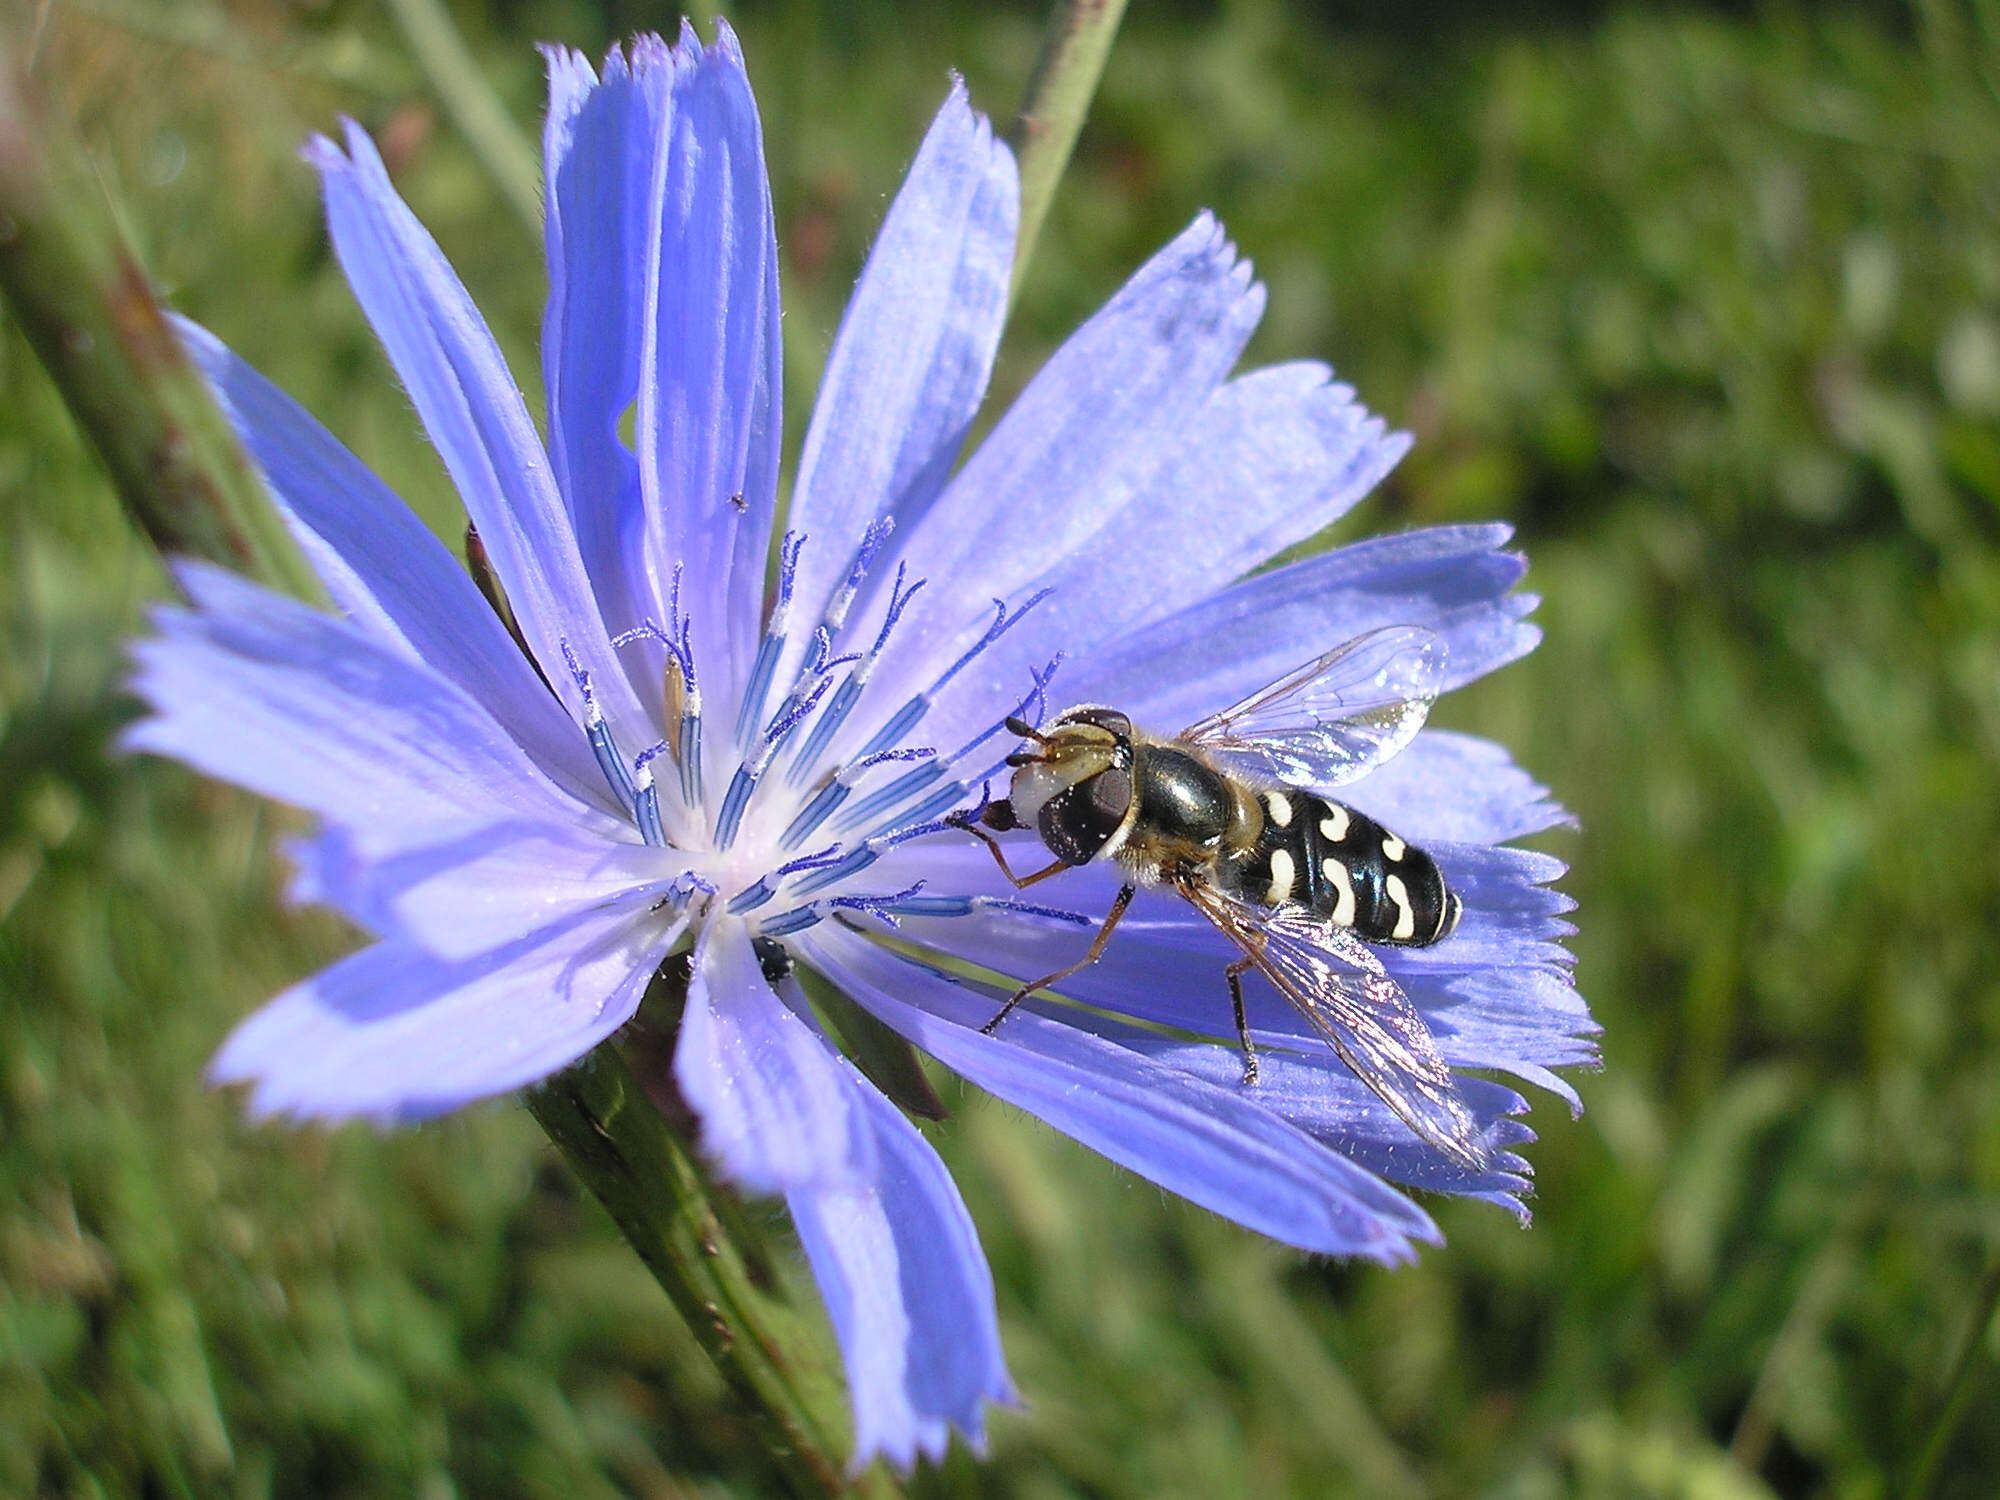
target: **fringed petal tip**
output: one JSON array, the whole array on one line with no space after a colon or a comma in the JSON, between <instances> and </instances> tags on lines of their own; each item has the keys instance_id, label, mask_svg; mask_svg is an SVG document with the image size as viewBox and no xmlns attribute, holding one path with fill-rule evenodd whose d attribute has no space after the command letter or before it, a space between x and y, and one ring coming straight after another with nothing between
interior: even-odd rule
<instances>
[{"instance_id":1,"label":"fringed petal tip","mask_svg":"<svg viewBox=\"0 0 2000 1500\"><path fill-rule=\"evenodd\" d=\"M538 43L537 48L545 60L553 109L559 97L581 85L584 89L631 75L641 75L656 68L697 65L710 59L748 77L739 37L725 18L716 17L716 39L704 45L694 21L684 17L672 43L658 32L642 32L608 46L601 65L594 69L585 53L561 43Z\"/></svg>"},{"instance_id":2,"label":"fringed petal tip","mask_svg":"<svg viewBox=\"0 0 2000 1500\"><path fill-rule=\"evenodd\" d=\"M1028 1406L1002 1370L997 1386L981 1395L975 1410L946 1418L928 1418L896 1430L864 1430L857 1424L855 1451L845 1470L850 1479L858 1478L878 1457L903 1477L913 1473L920 1458L933 1466L943 1465L955 1434L975 1459L984 1463L990 1456L990 1435L986 1428L984 1406L989 1404L1023 1412Z\"/></svg>"},{"instance_id":3,"label":"fringed petal tip","mask_svg":"<svg viewBox=\"0 0 2000 1500\"><path fill-rule=\"evenodd\" d=\"M976 150L989 153L995 157L1004 157L1010 165L1014 159L1011 146L994 131L989 115L972 104L968 86L962 74L954 69L949 72L947 94L940 105L931 127L933 131L942 127L969 131Z\"/></svg>"}]
</instances>

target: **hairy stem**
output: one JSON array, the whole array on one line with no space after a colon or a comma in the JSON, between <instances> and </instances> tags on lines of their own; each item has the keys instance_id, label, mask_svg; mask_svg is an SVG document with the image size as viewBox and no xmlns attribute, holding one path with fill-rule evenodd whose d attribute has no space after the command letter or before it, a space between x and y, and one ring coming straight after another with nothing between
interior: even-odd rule
<instances>
[{"instance_id":1,"label":"hairy stem","mask_svg":"<svg viewBox=\"0 0 2000 1500\"><path fill-rule=\"evenodd\" d=\"M735 1241L745 1232L740 1217L721 1214L697 1160L648 1099L622 1056L608 1044L527 1094L528 1108L649 1267L762 1433L765 1448L798 1495L837 1494L848 1485L834 1456L844 1441L846 1418L839 1377L815 1330L760 1278ZM851 1480L855 1495L893 1495L893 1485L878 1465Z\"/></svg>"},{"instance_id":2,"label":"hairy stem","mask_svg":"<svg viewBox=\"0 0 2000 1500\"><path fill-rule=\"evenodd\" d=\"M2000 1260L1987 1269L1942 1386L1935 1416L1902 1494L1905 1500L1926 1500L1934 1484L1939 1469L1970 1400L1979 1353L2000 1301Z\"/></svg>"},{"instance_id":3,"label":"hairy stem","mask_svg":"<svg viewBox=\"0 0 2000 1500\"><path fill-rule=\"evenodd\" d=\"M537 242L543 229L537 152L498 99L471 56L441 0L385 0L454 128L464 139L513 212Z\"/></svg>"},{"instance_id":4,"label":"hairy stem","mask_svg":"<svg viewBox=\"0 0 2000 1500\"><path fill-rule=\"evenodd\" d=\"M119 235L101 187L76 144L47 122L4 32L0 30L0 292L85 435L94 443L128 512L162 553L208 558L308 598L320 598L316 581L162 312L143 269Z\"/></svg>"},{"instance_id":5,"label":"hairy stem","mask_svg":"<svg viewBox=\"0 0 2000 1500\"><path fill-rule=\"evenodd\" d=\"M1009 136L1019 161L1021 196L1018 240L1010 294L1017 296L1061 176L1065 170L1100 79L1127 0L1056 0L1045 33L1043 46Z\"/></svg>"}]
</instances>

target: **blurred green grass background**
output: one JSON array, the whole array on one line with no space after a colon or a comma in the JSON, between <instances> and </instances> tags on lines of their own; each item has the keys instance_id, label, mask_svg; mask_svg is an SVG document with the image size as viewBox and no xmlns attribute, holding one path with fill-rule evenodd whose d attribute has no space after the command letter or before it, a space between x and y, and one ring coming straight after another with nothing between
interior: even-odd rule
<instances>
[{"instance_id":1,"label":"blurred green grass background","mask_svg":"<svg viewBox=\"0 0 2000 1500\"><path fill-rule=\"evenodd\" d=\"M1582 819L1542 844L1572 862L1580 981L1607 1030L1582 1122L1541 1101L1534 1228L1476 1204L1432 1203L1450 1243L1403 1272L1311 1261L1186 1207L991 1101L947 1085L955 1118L930 1134L956 1170L990 1253L1024 1412L995 1414L990 1462L959 1452L911 1485L919 1495L1599 1496L1991 1495L2000 1471L2000 1380L1990 1319L2000 1247L2000 426L2000 6L1412 5L1383 22L1359 4L1135 3L1002 354L1001 396L1198 206L1214 207L1272 289L1253 359L1326 357L1419 446L1347 533L1500 516L1521 528L1548 638L1536 656L1440 706L1440 722L1501 737ZM120 645L164 586L19 335L0 325L0 1496L757 1496L773 1478L654 1285L517 1106L499 1104L402 1135L253 1128L199 1077L232 1021L351 941L333 921L277 903L279 815L167 766L115 758ZM529 383L543 282L538 250L440 115L394 24L366 0L62 0L37 6L37 73L78 124L160 285L307 404L449 536L456 503L332 265L298 143L346 111L372 128ZM779 1L733 6L763 107L785 258L788 420L793 450L847 286L952 67L1004 118L1034 58L1041 7ZM673 14L635 1L463 0L452 7L484 71L524 127L541 108L535 38L599 48Z\"/></svg>"}]
</instances>

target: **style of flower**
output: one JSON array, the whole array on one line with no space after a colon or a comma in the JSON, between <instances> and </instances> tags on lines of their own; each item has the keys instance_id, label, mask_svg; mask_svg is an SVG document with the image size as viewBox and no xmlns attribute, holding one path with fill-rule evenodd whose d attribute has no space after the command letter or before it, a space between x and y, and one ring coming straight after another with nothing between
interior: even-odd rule
<instances>
[{"instance_id":1,"label":"style of flower","mask_svg":"<svg viewBox=\"0 0 2000 1500\"><path fill-rule=\"evenodd\" d=\"M991 1281L966 1210L931 1146L825 1037L784 960L806 966L944 1065L1134 1171L1245 1226L1313 1252L1399 1262L1438 1232L1402 1187L1478 1196L1521 1210L1525 1100L1499 1081L1462 1079L1492 1163L1475 1171L1423 1144L1269 993L1251 997L1263 1076L1245 1086L1221 972L1229 950L1184 902L1147 892L1097 965L986 1035L998 990L969 973L1041 974L1078 956L1118 881L1094 865L1022 894L946 815L977 804L1016 742L1002 720L1094 700L1169 734L1334 643L1387 623L1423 624L1445 639L1452 687L1526 653L1538 640L1503 526L1420 529L1253 571L1346 512L1407 449L1316 363L1232 375L1265 298L1213 219L1198 217L1060 348L974 453L959 461L1000 338L1015 240L1016 164L955 83L887 216L836 337L777 546L780 386L777 252L758 119L737 43L725 25L713 46L642 37L596 72L574 52L549 52L545 443L474 306L358 128L312 145L338 259L460 494L518 625L519 641L443 545L319 424L200 329L184 332L340 612L336 618L195 563L177 569L191 607L159 609L157 635L136 645L136 689L153 709L128 742L311 813L294 894L345 913L372 942L266 1005L227 1040L213 1077L249 1084L255 1113L410 1121L541 1080L618 1030L663 962L692 949L672 1075L717 1169L739 1186L785 1197L835 1325L853 1392L859 1457L941 1455L952 1424L979 1442L986 1401L1009 1401ZM1576 1097L1550 1069L1590 1060L1592 1023L1569 978L1556 859L1500 846L1563 815L1498 746L1429 731L1342 796L1433 851L1465 905L1448 942L1382 953L1454 1067L1490 1070Z\"/></svg>"}]
</instances>

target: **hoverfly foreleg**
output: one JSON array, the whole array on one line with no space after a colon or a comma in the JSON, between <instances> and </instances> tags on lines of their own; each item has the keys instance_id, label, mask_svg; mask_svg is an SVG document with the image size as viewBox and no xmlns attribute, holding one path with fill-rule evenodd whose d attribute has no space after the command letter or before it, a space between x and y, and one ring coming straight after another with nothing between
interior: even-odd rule
<instances>
[{"instance_id":1,"label":"hoverfly foreleg","mask_svg":"<svg viewBox=\"0 0 2000 1500\"><path fill-rule=\"evenodd\" d=\"M1034 992L1077 973L1098 961L1107 945L1113 931L1128 908L1136 892L1136 886L1128 884L1121 888L1089 948L1077 962L1023 986L1013 993L994 1017L981 1028L983 1034L992 1035L1003 1020L1025 999Z\"/></svg>"},{"instance_id":2,"label":"hoverfly foreleg","mask_svg":"<svg viewBox=\"0 0 2000 1500\"><path fill-rule=\"evenodd\" d=\"M965 813L952 816L947 821L976 837L988 848L1006 879L1017 889L1025 889L1070 867L1059 859L1049 865L1026 876L1018 876L1012 871L1001 844L986 828L997 826L1003 830L1019 826L1011 821L1011 809L1006 802L994 802L983 807L979 813ZM1009 820L1002 823L985 815L993 809L1008 809Z\"/></svg>"},{"instance_id":3,"label":"hoverfly foreleg","mask_svg":"<svg viewBox=\"0 0 2000 1500\"><path fill-rule=\"evenodd\" d=\"M1248 1026L1241 981L1242 974L1254 966L1254 959L1244 955L1226 966L1225 973L1231 995L1234 1017L1245 1062L1242 1082L1245 1087L1256 1085L1259 1074L1259 1064Z\"/></svg>"}]
</instances>

